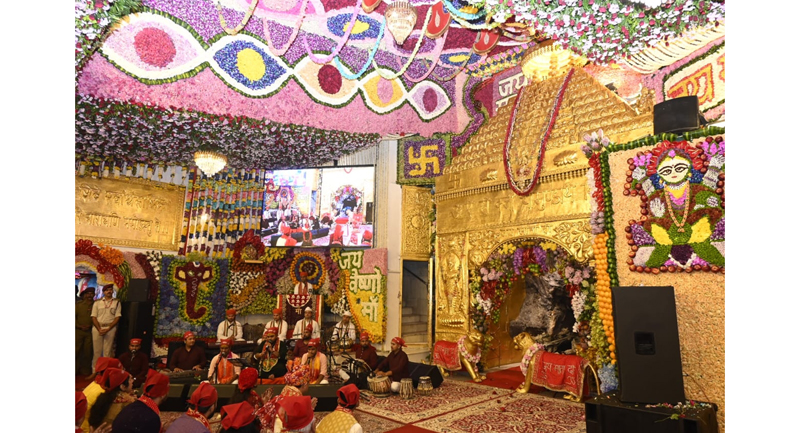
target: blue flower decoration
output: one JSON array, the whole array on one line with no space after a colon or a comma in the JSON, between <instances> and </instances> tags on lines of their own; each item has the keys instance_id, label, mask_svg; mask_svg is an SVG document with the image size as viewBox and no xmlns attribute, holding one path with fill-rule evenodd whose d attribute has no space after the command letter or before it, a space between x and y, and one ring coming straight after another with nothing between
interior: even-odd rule
<instances>
[{"instance_id":1,"label":"blue flower decoration","mask_svg":"<svg viewBox=\"0 0 800 433\"><path fill-rule=\"evenodd\" d=\"M378 21L365 15L359 15L350 36L350 39L358 40L373 39L379 35L381 26ZM353 16L349 13L336 15L327 20L327 27L330 32L336 36L344 36L346 28ZM363 24L367 24L368 28L364 30L358 31Z\"/></svg>"},{"instance_id":2,"label":"blue flower decoration","mask_svg":"<svg viewBox=\"0 0 800 433\"><path fill-rule=\"evenodd\" d=\"M460 67L463 63L463 57L471 52L464 52L462 53L449 53L440 55L440 63L452 66ZM477 62L482 58L479 55L472 53L469 60L468 60L467 64L471 64Z\"/></svg>"},{"instance_id":3,"label":"blue flower decoration","mask_svg":"<svg viewBox=\"0 0 800 433\"><path fill-rule=\"evenodd\" d=\"M238 82L251 89L256 90L260 90L268 87L287 72L282 66L259 46L251 42L237 40L232 42L221 49L214 54L214 59L222 69ZM244 74L249 71L243 71L239 62L240 54L246 50L248 54L252 54L251 50L258 54L263 62L264 73L259 77L249 77Z\"/></svg>"}]
</instances>

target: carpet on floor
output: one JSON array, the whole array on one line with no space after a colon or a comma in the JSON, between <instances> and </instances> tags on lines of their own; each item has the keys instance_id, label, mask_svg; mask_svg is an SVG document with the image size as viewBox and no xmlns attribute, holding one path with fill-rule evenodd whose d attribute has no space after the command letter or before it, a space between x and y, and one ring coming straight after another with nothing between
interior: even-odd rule
<instances>
[{"instance_id":1,"label":"carpet on floor","mask_svg":"<svg viewBox=\"0 0 800 433\"><path fill-rule=\"evenodd\" d=\"M371 398L369 402L362 401L358 410L393 420L404 424L411 423L446 413L502 396L508 395L512 391L497 389L493 389L469 382L445 379L442 385L432 391L430 395L424 396L417 394L411 399L403 399L397 393L385 398Z\"/></svg>"},{"instance_id":2,"label":"carpet on floor","mask_svg":"<svg viewBox=\"0 0 800 433\"><path fill-rule=\"evenodd\" d=\"M519 366L515 366L507 369L486 373L486 379L479 384L500 388L512 390L516 389L519 385L523 383L525 378L521 371Z\"/></svg>"},{"instance_id":3,"label":"carpet on floor","mask_svg":"<svg viewBox=\"0 0 800 433\"><path fill-rule=\"evenodd\" d=\"M415 423L414 426L441 433L482 433L486 432L499 433L585 433L584 404L530 394L511 393L485 402Z\"/></svg>"}]
</instances>

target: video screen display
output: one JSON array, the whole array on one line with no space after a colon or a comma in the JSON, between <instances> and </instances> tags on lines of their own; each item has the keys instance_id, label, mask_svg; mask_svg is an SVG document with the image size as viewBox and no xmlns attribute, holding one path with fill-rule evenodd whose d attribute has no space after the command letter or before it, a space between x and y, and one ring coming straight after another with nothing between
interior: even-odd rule
<instances>
[{"instance_id":1,"label":"video screen display","mask_svg":"<svg viewBox=\"0 0 800 433\"><path fill-rule=\"evenodd\" d=\"M304 169L267 171L264 180L264 201L261 224L261 237L266 246L304 247L372 247L374 235L373 227L375 171L373 166L354 166L350 167L331 167Z\"/></svg>"}]
</instances>

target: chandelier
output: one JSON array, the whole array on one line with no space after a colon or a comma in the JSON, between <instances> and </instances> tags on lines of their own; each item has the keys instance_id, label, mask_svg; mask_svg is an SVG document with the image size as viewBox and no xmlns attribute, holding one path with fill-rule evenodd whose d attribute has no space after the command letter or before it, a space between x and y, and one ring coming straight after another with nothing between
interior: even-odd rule
<instances>
[{"instance_id":1,"label":"chandelier","mask_svg":"<svg viewBox=\"0 0 800 433\"><path fill-rule=\"evenodd\" d=\"M224 168L227 163L227 159L224 155L211 151L197 151L194 155L194 159L196 164L205 175L209 177L214 175Z\"/></svg>"},{"instance_id":2,"label":"chandelier","mask_svg":"<svg viewBox=\"0 0 800 433\"><path fill-rule=\"evenodd\" d=\"M401 45L411 33L416 23L417 15L415 8L407 1L396 1L387 7L385 14L386 24L393 36L397 44Z\"/></svg>"},{"instance_id":3,"label":"chandelier","mask_svg":"<svg viewBox=\"0 0 800 433\"><path fill-rule=\"evenodd\" d=\"M586 63L586 59L570 51L563 49L552 40L548 40L538 45L526 53L522 59L521 64L523 73L529 81L543 81L550 78L562 75L572 68L582 66Z\"/></svg>"}]
</instances>

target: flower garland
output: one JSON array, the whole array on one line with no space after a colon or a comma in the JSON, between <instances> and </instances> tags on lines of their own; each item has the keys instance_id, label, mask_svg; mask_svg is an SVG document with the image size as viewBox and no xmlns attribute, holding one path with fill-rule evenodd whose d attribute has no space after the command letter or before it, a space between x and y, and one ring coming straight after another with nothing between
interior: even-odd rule
<instances>
[{"instance_id":1,"label":"flower garland","mask_svg":"<svg viewBox=\"0 0 800 433\"><path fill-rule=\"evenodd\" d=\"M250 19L259 0L252 0L248 9L240 23L234 28L227 27L227 24L222 12L223 12L222 7L218 0L217 0L216 5L217 10L220 24L223 29L227 34L231 35L235 35L241 31L246 25Z\"/></svg>"},{"instance_id":2,"label":"flower garland","mask_svg":"<svg viewBox=\"0 0 800 433\"><path fill-rule=\"evenodd\" d=\"M268 26L268 21L265 17L263 20L264 30L264 36L269 49L272 54L279 57L284 55L292 45L298 34L305 18L306 11L308 0L303 0L299 10L299 14L292 31L282 49L275 49L270 34Z\"/></svg>"},{"instance_id":3,"label":"flower garland","mask_svg":"<svg viewBox=\"0 0 800 433\"><path fill-rule=\"evenodd\" d=\"M546 146L553 128L560 109L561 104L569 82L574 73L574 68L567 73L557 94L543 131L539 145L539 152L536 169L532 177L527 186L520 188L513 176L513 170L509 156L510 143L519 103L525 88L520 91L515 99L514 111L509 121L503 151L504 167L507 180L510 187L515 194L523 196L530 194L537 184L543 165L545 154Z\"/></svg>"},{"instance_id":4,"label":"flower garland","mask_svg":"<svg viewBox=\"0 0 800 433\"><path fill-rule=\"evenodd\" d=\"M544 350L544 345L539 343L535 343L535 344L528 348L523 356L520 363L520 367L523 377L526 377L530 362L536 352L540 350Z\"/></svg>"},{"instance_id":5,"label":"flower garland","mask_svg":"<svg viewBox=\"0 0 800 433\"><path fill-rule=\"evenodd\" d=\"M129 268L123 257L121 252L110 247L102 245L97 247L91 240L83 239L78 239L75 244L75 256L87 256L96 261L96 273L101 274L110 273L114 283L120 291L127 286L129 279L129 272L127 279L121 268L123 266ZM122 256L122 261L116 265L108 260L106 256L110 257L116 261ZM101 252L104 248L105 252Z\"/></svg>"},{"instance_id":6,"label":"flower garland","mask_svg":"<svg viewBox=\"0 0 800 433\"><path fill-rule=\"evenodd\" d=\"M308 42L306 35L303 36L303 43L307 54L314 63L323 64L330 62L333 58L337 56L348 40L357 20L361 8L362 0L357 0L351 19L345 31L338 44L328 56L322 58L315 56Z\"/></svg>"},{"instance_id":7,"label":"flower garland","mask_svg":"<svg viewBox=\"0 0 800 433\"><path fill-rule=\"evenodd\" d=\"M396 73L392 74L387 73L384 69L380 68L373 58L372 61L372 65L381 77L387 80L393 80L404 74L415 58L422 44L424 37L424 31L421 31L414 48L407 61ZM422 29L426 29L432 15L433 8L432 7L428 9L422 28Z\"/></svg>"},{"instance_id":8,"label":"flower garland","mask_svg":"<svg viewBox=\"0 0 800 433\"><path fill-rule=\"evenodd\" d=\"M462 335L457 341L457 345L459 353L464 359L474 366L480 361L482 352L482 350L479 346L475 355L470 354L466 347L465 342L467 335Z\"/></svg>"},{"instance_id":9,"label":"flower garland","mask_svg":"<svg viewBox=\"0 0 800 433\"><path fill-rule=\"evenodd\" d=\"M334 64L343 77L349 80L358 80L374 62L374 58L383 39L384 33L386 26L385 16L381 23L378 36L376 38L376 43L369 51L367 60L359 71L354 74L349 72L345 66L341 62L338 55L334 59Z\"/></svg>"},{"instance_id":10,"label":"flower garland","mask_svg":"<svg viewBox=\"0 0 800 433\"><path fill-rule=\"evenodd\" d=\"M449 26L441 37L437 39L435 48L434 48L432 56L431 65L426 72L422 74L419 78L415 78L410 76L406 71L403 76L410 81L414 83L419 83L426 79L433 71L439 63L440 55L445 43L447 35L449 31ZM398 57L396 60L398 65L400 61ZM424 35L420 34L420 38Z\"/></svg>"}]
</instances>

